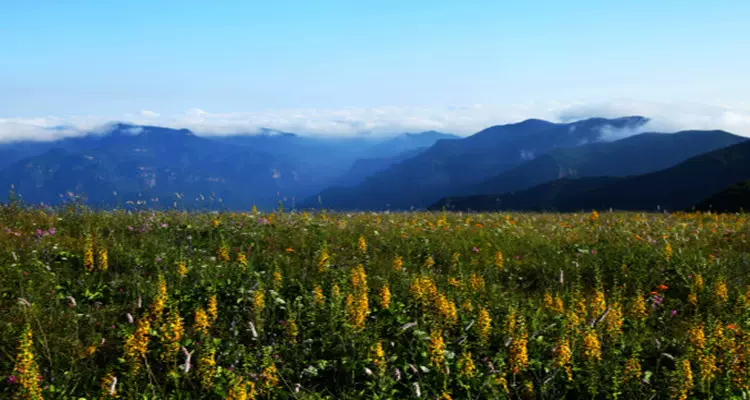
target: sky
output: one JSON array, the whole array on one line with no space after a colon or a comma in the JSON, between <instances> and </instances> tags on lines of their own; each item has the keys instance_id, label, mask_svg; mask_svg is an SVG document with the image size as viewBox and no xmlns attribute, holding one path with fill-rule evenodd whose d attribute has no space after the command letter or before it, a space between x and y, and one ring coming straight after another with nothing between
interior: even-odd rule
<instances>
[{"instance_id":1,"label":"sky","mask_svg":"<svg viewBox=\"0 0 750 400\"><path fill-rule=\"evenodd\" d=\"M557 120L573 117L643 115L654 119L653 129L724 129L750 137L750 23L749 0L569 1L320 0L308 1L142 1L0 0L0 140L44 138L86 130L113 120L193 129L204 134L250 132L262 127L315 135L348 135L360 133L391 133L433 129L470 135L487 126L535 117ZM52 131L48 128L62 125L77 129Z\"/></svg>"}]
</instances>

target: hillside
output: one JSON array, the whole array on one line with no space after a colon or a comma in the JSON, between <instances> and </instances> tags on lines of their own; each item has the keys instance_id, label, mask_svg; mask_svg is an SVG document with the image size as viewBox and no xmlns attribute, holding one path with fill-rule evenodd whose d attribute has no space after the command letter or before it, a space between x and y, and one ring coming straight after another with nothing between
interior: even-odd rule
<instances>
[{"instance_id":1,"label":"hillside","mask_svg":"<svg viewBox=\"0 0 750 400\"><path fill-rule=\"evenodd\" d=\"M525 210L547 210L566 211L600 209L635 210L655 211L660 210L681 210L690 208L712 195L723 190L736 183L750 179L750 140L691 158L675 166L659 171L637 176L622 178L583 178L576 180L562 179L514 193L470 197L446 198L430 207L434 209L449 208L453 210L503 210L506 204L521 205L512 209Z\"/></svg>"},{"instance_id":2,"label":"hillside","mask_svg":"<svg viewBox=\"0 0 750 400\"><path fill-rule=\"evenodd\" d=\"M571 148L556 149L548 153L491 178L467 190L467 194L499 194L528 188L557 179L566 177L573 178L599 176L621 177L639 175L668 168L694 156L742 142L747 139L722 131L683 131L675 133L645 133L612 142L599 142Z\"/></svg>"},{"instance_id":3,"label":"hillside","mask_svg":"<svg viewBox=\"0 0 750 400\"><path fill-rule=\"evenodd\" d=\"M427 150L366 179L359 185L349 188L329 188L304 204L310 207L322 207L332 209L404 209L425 207L444 196L496 175L557 148L578 146L599 140L607 130L632 130L642 126L647 120L642 117L626 117L615 119L596 118L562 124L533 119L514 124L490 127L464 139L439 141ZM317 204L318 198L322 200L322 204Z\"/></svg>"}]
</instances>

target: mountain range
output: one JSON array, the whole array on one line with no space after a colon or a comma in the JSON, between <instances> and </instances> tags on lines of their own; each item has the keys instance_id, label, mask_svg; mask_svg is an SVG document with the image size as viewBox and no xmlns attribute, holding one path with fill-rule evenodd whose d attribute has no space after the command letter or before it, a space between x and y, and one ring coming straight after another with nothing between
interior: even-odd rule
<instances>
[{"instance_id":1,"label":"mountain range","mask_svg":"<svg viewBox=\"0 0 750 400\"><path fill-rule=\"evenodd\" d=\"M724 211L748 208L747 184L733 186L750 179L750 141L745 140L739 143L690 158L672 167L640 175L625 177L589 177L576 179L562 178L521 191L496 195L483 195L446 198L429 207L433 209L470 210L575 211L598 209L635 210L657 211L661 210L672 211L691 210L695 208L710 209L713 204Z\"/></svg>"},{"instance_id":2,"label":"mountain range","mask_svg":"<svg viewBox=\"0 0 750 400\"><path fill-rule=\"evenodd\" d=\"M456 137L436 132L400 135L392 138L372 138L360 137L341 139L312 138L289 133L264 130L256 134L205 137L197 136L188 130L116 123L97 133L47 142L24 141L0 144L0 188L13 188L26 202L55 204L65 199L67 193L83 194L91 206L110 208L130 202L144 201L153 207L175 206L175 200L184 207L249 209L252 205L270 209L279 201L289 202L312 195L334 182L352 168L360 158L375 156L386 160L406 152L427 148L438 140Z\"/></svg>"},{"instance_id":3,"label":"mountain range","mask_svg":"<svg viewBox=\"0 0 750 400\"><path fill-rule=\"evenodd\" d=\"M747 208L750 176L750 141L724 131L647 132L648 119L637 115L613 119L595 118L563 123L533 119L511 124L492 126L464 138L439 132L405 133L390 137L357 136L344 138L312 137L267 129L252 133L201 137L188 130L116 123L80 136L51 141L19 141L0 144L0 188L11 188L28 203L58 204L73 194L83 194L92 207L112 208L135 203L155 207L182 207L190 209L226 209L273 208L279 201L296 208L346 210L406 210L411 209L573 211L587 209L672 210L696 208L733 211Z\"/></svg>"}]
</instances>

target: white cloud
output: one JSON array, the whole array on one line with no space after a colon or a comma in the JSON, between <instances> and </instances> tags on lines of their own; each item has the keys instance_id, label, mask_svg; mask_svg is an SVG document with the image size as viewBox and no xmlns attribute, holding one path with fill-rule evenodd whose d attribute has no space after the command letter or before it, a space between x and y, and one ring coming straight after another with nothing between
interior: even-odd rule
<instances>
[{"instance_id":1,"label":"white cloud","mask_svg":"<svg viewBox=\"0 0 750 400\"><path fill-rule=\"evenodd\" d=\"M156 118L160 117L160 114L156 112L149 110L144 110L140 111L140 113L141 116L147 118Z\"/></svg>"},{"instance_id":2,"label":"white cloud","mask_svg":"<svg viewBox=\"0 0 750 400\"><path fill-rule=\"evenodd\" d=\"M93 116L22 118L0 118L0 142L24 139L49 140L67 136L74 136L93 131L98 133L107 122L115 120L139 124L157 125L175 128L187 128L200 135L252 134L264 128L315 136L385 135L406 132L433 130L468 135L492 125L516 122L529 118L538 118L553 121L564 121L593 117L617 117L629 115L643 115L652 120L640 131L672 132L687 129L720 129L750 137L750 107L743 104L662 103L630 100L617 100L602 103L568 102L541 102L499 105L476 105L445 107L398 107L272 110L260 112L212 112L196 108L173 115L166 115L147 110L118 117ZM636 132L609 132L612 139Z\"/></svg>"}]
</instances>

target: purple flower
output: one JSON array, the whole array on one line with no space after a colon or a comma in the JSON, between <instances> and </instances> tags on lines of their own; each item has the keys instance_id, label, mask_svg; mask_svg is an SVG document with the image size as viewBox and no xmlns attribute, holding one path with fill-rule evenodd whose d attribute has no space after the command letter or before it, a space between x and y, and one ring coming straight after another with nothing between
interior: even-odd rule
<instances>
[{"instance_id":1,"label":"purple flower","mask_svg":"<svg viewBox=\"0 0 750 400\"><path fill-rule=\"evenodd\" d=\"M54 227L50 228L49 227L48 233L50 236L54 236L56 233L56 228Z\"/></svg>"},{"instance_id":2,"label":"purple flower","mask_svg":"<svg viewBox=\"0 0 750 400\"><path fill-rule=\"evenodd\" d=\"M7 378L8 384L12 385L17 383L17 377L14 375L12 375Z\"/></svg>"},{"instance_id":3,"label":"purple flower","mask_svg":"<svg viewBox=\"0 0 750 400\"><path fill-rule=\"evenodd\" d=\"M35 231L37 237L42 237L43 233L44 232L40 229L36 229L36 233Z\"/></svg>"},{"instance_id":4,"label":"purple flower","mask_svg":"<svg viewBox=\"0 0 750 400\"><path fill-rule=\"evenodd\" d=\"M591 252L592 255L595 255L596 254L596 250L594 249L592 249Z\"/></svg>"},{"instance_id":5,"label":"purple flower","mask_svg":"<svg viewBox=\"0 0 750 400\"><path fill-rule=\"evenodd\" d=\"M157 257L156 260L156 262L161 262L162 260L162 258L161 257Z\"/></svg>"},{"instance_id":6,"label":"purple flower","mask_svg":"<svg viewBox=\"0 0 750 400\"><path fill-rule=\"evenodd\" d=\"M673 317L677 315L677 310L673 310L672 309L671 314Z\"/></svg>"},{"instance_id":7,"label":"purple flower","mask_svg":"<svg viewBox=\"0 0 750 400\"><path fill-rule=\"evenodd\" d=\"M160 226L163 228L167 228L168 226L168 224L164 223L163 222Z\"/></svg>"},{"instance_id":8,"label":"purple flower","mask_svg":"<svg viewBox=\"0 0 750 400\"><path fill-rule=\"evenodd\" d=\"M478 253L479 253L479 249L477 247L473 247L472 250L473 252Z\"/></svg>"}]
</instances>

